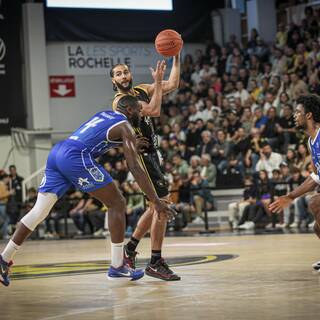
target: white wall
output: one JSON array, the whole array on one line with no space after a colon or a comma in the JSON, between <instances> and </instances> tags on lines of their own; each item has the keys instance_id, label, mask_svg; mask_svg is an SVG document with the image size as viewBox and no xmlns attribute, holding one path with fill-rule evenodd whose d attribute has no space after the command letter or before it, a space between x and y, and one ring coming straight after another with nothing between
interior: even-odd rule
<instances>
[{"instance_id":1,"label":"white wall","mask_svg":"<svg viewBox=\"0 0 320 320\"><path fill-rule=\"evenodd\" d=\"M0 136L0 146L1 150L0 155L0 168L3 169L8 170L9 165L13 164L16 165L19 174L24 177L28 176L31 173L29 157L30 159L30 151L26 150L14 148L11 153L12 145L13 147L11 136L7 135L8 136ZM10 151L10 156L8 156Z\"/></svg>"},{"instance_id":2,"label":"white wall","mask_svg":"<svg viewBox=\"0 0 320 320\"><path fill-rule=\"evenodd\" d=\"M67 55L66 48L70 45L75 46L75 43L52 43L48 43L47 48L48 76L61 75L75 75L75 82L76 98L50 98L50 119L52 128L58 130L74 130L84 121L95 113L104 108L110 109L112 100L114 93L109 75L109 70L102 71L98 69L96 70L88 70L87 75L85 70L77 70L72 74L67 65ZM152 49L147 57L137 57L136 64L132 66L134 77L134 84L145 83L152 83L152 78L147 66L154 66L159 57L153 48L153 44L137 44L136 47L140 47L144 46ZM188 44L184 46L183 54L189 53L194 54L197 49L204 49L204 45ZM117 44L126 48L133 44ZM140 67L143 62L145 65L144 70L144 74L141 73L142 68ZM95 44L85 44L81 43L81 45L90 46L91 49ZM108 46L108 43L96 44L100 46ZM138 63L140 68L136 68ZM134 72L136 69L137 73Z\"/></svg>"},{"instance_id":3,"label":"white wall","mask_svg":"<svg viewBox=\"0 0 320 320\"><path fill-rule=\"evenodd\" d=\"M247 15L248 33L250 34L251 28L256 28L263 39L268 43L273 43L276 33L276 15L275 0L251 0L247 2Z\"/></svg>"}]
</instances>

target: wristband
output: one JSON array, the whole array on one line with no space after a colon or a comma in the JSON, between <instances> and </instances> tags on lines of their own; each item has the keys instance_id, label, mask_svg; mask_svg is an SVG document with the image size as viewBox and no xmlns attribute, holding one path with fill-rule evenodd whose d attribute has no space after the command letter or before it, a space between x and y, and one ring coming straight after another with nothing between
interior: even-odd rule
<instances>
[{"instance_id":1,"label":"wristband","mask_svg":"<svg viewBox=\"0 0 320 320\"><path fill-rule=\"evenodd\" d=\"M310 176L314 181L315 182L319 185L320 185L320 179L318 175L319 174L315 174L314 171Z\"/></svg>"}]
</instances>

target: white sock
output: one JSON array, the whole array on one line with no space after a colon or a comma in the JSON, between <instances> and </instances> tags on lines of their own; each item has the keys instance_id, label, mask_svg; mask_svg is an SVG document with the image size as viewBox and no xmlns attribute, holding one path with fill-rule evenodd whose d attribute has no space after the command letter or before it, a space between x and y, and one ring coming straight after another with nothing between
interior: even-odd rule
<instances>
[{"instance_id":1,"label":"white sock","mask_svg":"<svg viewBox=\"0 0 320 320\"><path fill-rule=\"evenodd\" d=\"M122 266L123 264L123 252L124 242L120 243L111 243L111 264L114 268L118 268Z\"/></svg>"},{"instance_id":2,"label":"white sock","mask_svg":"<svg viewBox=\"0 0 320 320\"><path fill-rule=\"evenodd\" d=\"M15 255L20 248L22 246L19 246L16 244L11 240L10 239L7 245L1 255L4 261L8 263L12 260Z\"/></svg>"}]
</instances>

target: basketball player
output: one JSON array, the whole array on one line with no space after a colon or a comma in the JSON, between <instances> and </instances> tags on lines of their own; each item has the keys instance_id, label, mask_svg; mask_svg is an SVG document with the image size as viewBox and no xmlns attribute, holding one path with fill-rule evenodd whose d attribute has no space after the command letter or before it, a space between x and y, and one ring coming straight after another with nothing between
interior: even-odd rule
<instances>
[{"instance_id":1,"label":"basketball player","mask_svg":"<svg viewBox=\"0 0 320 320\"><path fill-rule=\"evenodd\" d=\"M135 267L136 247L145 234L150 230L151 238L151 248L152 250L150 262L145 270L146 274L153 277L168 281L180 280L180 277L171 270L162 257L161 253L162 245L166 229L167 221L163 215L160 220L156 218L154 206L151 203L146 212L142 215L130 240L125 247L125 258L130 266L134 269ZM144 147L144 151L139 154L140 160L159 198L168 200L168 185L163 173L161 165L161 156L159 150L156 136L151 117L160 117L161 106L149 104L142 108L142 120L140 126L134 128L139 146ZM133 87L133 80L132 75L127 65L123 64L117 64L112 69L110 73L114 90L117 91L113 103L113 109L117 108L118 102L123 96L128 95L137 97L139 101L149 102L154 94L154 84L143 84ZM173 58L173 64L168 81L162 81L162 94L164 95L178 88L180 79L180 53Z\"/></svg>"},{"instance_id":2,"label":"basketball player","mask_svg":"<svg viewBox=\"0 0 320 320\"><path fill-rule=\"evenodd\" d=\"M40 185L36 204L28 214L23 217L13 236L0 256L0 282L6 286L10 284L9 271L13 257L24 241L41 221L45 219L56 202L72 185L96 198L108 207L108 215L109 229L111 233L111 266L108 272L108 278L126 277L136 281L144 275L143 270L133 269L125 263L123 256L124 250L123 246L125 230L125 200L116 186L108 172L94 160L109 149L122 145L128 166L141 188L145 192L153 206L158 213L158 217L170 215L174 213L165 202L161 201L155 192L149 180L140 165L136 149L136 140L131 126L138 127L141 120L140 114L142 106L135 97L126 95L119 99L117 111L107 111L99 112L77 129L70 137L54 146L48 157L44 179ZM162 92L161 82L164 72L164 64L158 63L156 71L153 72L155 93L151 102L161 104Z\"/></svg>"},{"instance_id":3,"label":"basketball player","mask_svg":"<svg viewBox=\"0 0 320 320\"><path fill-rule=\"evenodd\" d=\"M297 128L304 130L309 137L308 141L308 145L311 152L314 171L301 185L286 195L278 198L277 200L270 205L270 210L274 212L280 212L285 208L289 206L293 200L315 189L320 183L320 104L320 97L315 95L305 95L307 96L302 96L297 99L297 105L294 117L295 117L295 123ZM320 194L316 194L310 199L309 208L315 218L314 231L320 239ZM312 267L320 272L320 261L313 264Z\"/></svg>"}]
</instances>

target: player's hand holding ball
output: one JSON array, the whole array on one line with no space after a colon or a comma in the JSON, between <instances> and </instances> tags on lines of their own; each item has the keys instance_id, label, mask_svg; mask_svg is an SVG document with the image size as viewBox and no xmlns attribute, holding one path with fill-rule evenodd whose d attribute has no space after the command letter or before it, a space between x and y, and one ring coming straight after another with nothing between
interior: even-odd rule
<instances>
[{"instance_id":1,"label":"player's hand holding ball","mask_svg":"<svg viewBox=\"0 0 320 320\"><path fill-rule=\"evenodd\" d=\"M165 57L172 57L178 55L181 50L183 46L183 41L180 34L175 31L176 30L169 29L165 29L158 34L155 40L155 47L157 52L161 55Z\"/></svg>"}]
</instances>

